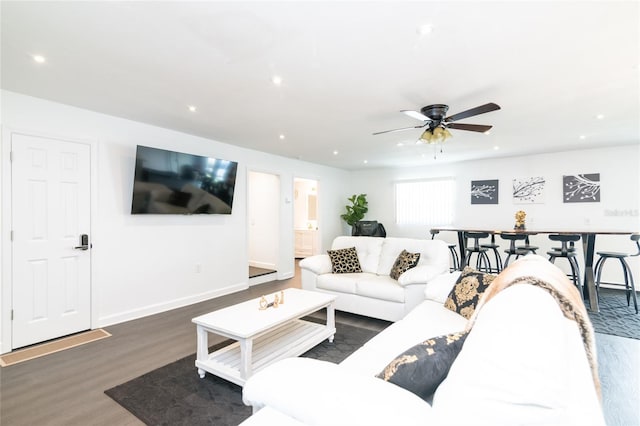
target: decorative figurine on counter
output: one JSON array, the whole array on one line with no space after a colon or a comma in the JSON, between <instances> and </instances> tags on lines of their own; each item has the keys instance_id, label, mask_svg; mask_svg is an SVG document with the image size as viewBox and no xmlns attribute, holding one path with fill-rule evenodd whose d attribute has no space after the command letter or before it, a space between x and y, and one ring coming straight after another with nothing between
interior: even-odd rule
<instances>
[{"instance_id":1,"label":"decorative figurine on counter","mask_svg":"<svg viewBox=\"0 0 640 426\"><path fill-rule=\"evenodd\" d=\"M520 210L516 212L515 217L516 221L515 223L514 230L525 230L525 223L526 213L522 210Z\"/></svg>"}]
</instances>

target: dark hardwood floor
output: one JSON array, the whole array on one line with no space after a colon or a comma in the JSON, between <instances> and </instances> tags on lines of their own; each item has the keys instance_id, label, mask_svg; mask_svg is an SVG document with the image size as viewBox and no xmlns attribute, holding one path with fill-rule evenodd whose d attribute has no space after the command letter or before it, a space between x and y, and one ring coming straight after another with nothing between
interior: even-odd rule
<instances>
[{"instance_id":1,"label":"dark hardwood floor","mask_svg":"<svg viewBox=\"0 0 640 426\"><path fill-rule=\"evenodd\" d=\"M179 309L105 328L112 334L110 338L12 366L0 369L0 425L141 425L140 421L104 394L105 390L195 352L196 346L195 326L191 322L191 318L222 307L290 287L299 287L299 272L296 278L259 285L244 291ZM599 361L603 387L605 413L609 426L640 426L640 341L605 335L597 335ZM386 322L339 312L336 320L378 330L384 328ZM212 344L222 340L213 337L209 338Z\"/></svg>"}]
</instances>

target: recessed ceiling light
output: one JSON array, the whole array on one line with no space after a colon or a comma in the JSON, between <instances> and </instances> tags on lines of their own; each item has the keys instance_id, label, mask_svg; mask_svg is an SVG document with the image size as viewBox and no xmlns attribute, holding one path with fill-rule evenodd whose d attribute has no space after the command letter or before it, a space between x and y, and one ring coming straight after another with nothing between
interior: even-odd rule
<instances>
[{"instance_id":1,"label":"recessed ceiling light","mask_svg":"<svg viewBox=\"0 0 640 426\"><path fill-rule=\"evenodd\" d=\"M194 112L196 112L197 108L195 107L197 106L191 105L188 106L189 111Z\"/></svg>"},{"instance_id":2,"label":"recessed ceiling light","mask_svg":"<svg viewBox=\"0 0 640 426\"><path fill-rule=\"evenodd\" d=\"M424 36L430 34L433 30L433 26L430 24L424 24L420 26L416 30L419 36Z\"/></svg>"},{"instance_id":3,"label":"recessed ceiling light","mask_svg":"<svg viewBox=\"0 0 640 426\"><path fill-rule=\"evenodd\" d=\"M596 118L600 120L603 119L604 119L604 115L603 114L600 114L596 115Z\"/></svg>"},{"instance_id":4,"label":"recessed ceiling light","mask_svg":"<svg viewBox=\"0 0 640 426\"><path fill-rule=\"evenodd\" d=\"M492 131L488 130L484 132L485 135L489 135L492 133L490 132Z\"/></svg>"},{"instance_id":5,"label":"recessed ceiling light","mask_svg":"<svg viewBox=\"0 0 640 426\"><path fill-rule=\"evenodd\" d=\"M400 142L399 143L398 141L397 146L400 147L404 146L404 143Z\"/></svg>"},{"instance_id":6,"label":"recessed ceiling light","mask_svg":"<svg viewBox=\"0 0 640 426\"><path fill-rule=\"evenodd\" d=\"M363 163L366 164L368 163L368 160L364 160Z\"/></svg>"},{"instance_id":7,"label":"recessed ceiling light","mask_svg":"<svg viewBox=\"0 0 640 426\"><path fill-rule=\"evenodd\" d=\"M40 55L33 55L33 60L38 63L42 63L46 62L46 58L44 56Z\"/></svg>"},{"instance_id":8,"label":"recessed ceiling light","mask_svg":"<svg viewBox=\"0 0 640 426\"><path fill-rule=\"evenodd\" d=\"M282 78L280 76L276 75L275 74L272 78L272 83L277 86L280 86L282 83Z\"/></svg>"},{"instance_id":9,"label":"recessed ceiling light","mask_svg":"<svg viewBox=\"0 0 640 426\"><path fill-rule=\"evenodd\" d=\"M333 155L338 155L339 152L336 150L334 150L333 153Z\"/></svg>"},{"instance_id":10,"label":"recessed ceiling light","mask_svg":"<svg viewBox=\"0 0 640 426\"><path fill-rule=\"evenodd\" d=\"M584 135L580 135L579 138L581 140L585 140L586 138L586 136Z\"/></svg>"},{"instance_id":11,"label":"recessed ceiling light","mask_svg":"<svg viewBox=\"0 0 640 426\"><path fill-rule=\"evenodd\" d=\"M284 140L285 139L285 135L284 134L280 134L279 137L280 140Z\"/></svg>"},{"instance_id":12,"label":"recessed ceiling light","mask_svg":"<svg viewBox=\"0 0 640 426\"><path fill-rule=\"evenodd\" d=\"M495 146L494 145L493 150L498 150L501 148L499 146Z\"/></svg>"}]
</instances>

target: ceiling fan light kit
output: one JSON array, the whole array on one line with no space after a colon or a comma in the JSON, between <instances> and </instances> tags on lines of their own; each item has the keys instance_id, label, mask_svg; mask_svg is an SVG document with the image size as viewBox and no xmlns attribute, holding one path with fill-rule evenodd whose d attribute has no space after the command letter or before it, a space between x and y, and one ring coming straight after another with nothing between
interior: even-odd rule
<instances>
[{"instance_id":1,"label":"ceiling fan light kit","mask_svg":"<svg viewBox=\"0 0 640 426\"><path fill-rule=\"evenodd\" d=\"M422 143L431 144L442 143L453 136L448 129L453 129L485 133L493 127L489 125L481 125L458 123L454 123L454 121L493 111L500 109L500 106L494 103L489 103L446 117L449 106L444 104L435 104L426 106L421 108L420 112L411 110L402 110L401 112L417 120L423 121L423 125L383 131L374 133L375 135L418 128L422 128L427 127L416 143Z\"/></svg>"},{"instance_id":2,"label":"ceiling fan light kit","mask_svg":"<svg viewBox=\"0 0 640 426\"><path fill-rule=\"evenodd\" d=\"M428 129L424 131L419 140L420 141L428 144L440 142L444 142L452 136L448 129L442 126L439 126L434 129Z\"/></svg>"}]
</instances>

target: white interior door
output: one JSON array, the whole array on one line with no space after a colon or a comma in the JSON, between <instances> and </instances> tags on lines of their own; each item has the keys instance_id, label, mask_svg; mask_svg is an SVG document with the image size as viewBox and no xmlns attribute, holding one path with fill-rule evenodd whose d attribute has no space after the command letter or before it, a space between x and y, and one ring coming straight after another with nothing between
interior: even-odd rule
<instances>
[{"instance_id":1,"label":"white interior door","mask_svg":"<svg viewBox=\"0 0 640 426\"><path fill-rule=\"evenodd\" d=\"M89 234L90 228L90 145L28 135L13 134L11 139L12 159L12 225L13 237L12 246L13 262L12 292L13 296L12 349L89 329L91 324L91 306L90 277L91 263ZM82 234L86 235L86 246L82 247Z\"/></svg>"}]
</instances>

